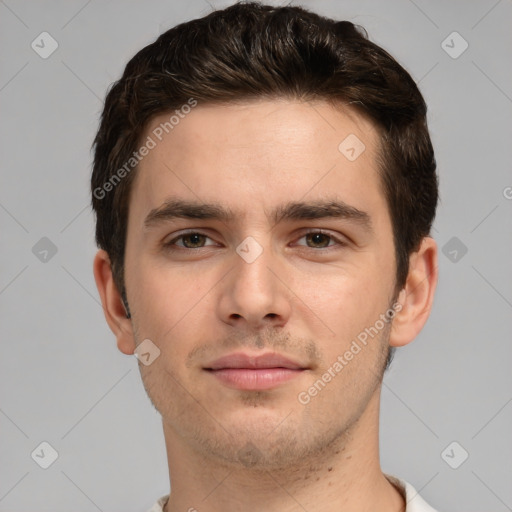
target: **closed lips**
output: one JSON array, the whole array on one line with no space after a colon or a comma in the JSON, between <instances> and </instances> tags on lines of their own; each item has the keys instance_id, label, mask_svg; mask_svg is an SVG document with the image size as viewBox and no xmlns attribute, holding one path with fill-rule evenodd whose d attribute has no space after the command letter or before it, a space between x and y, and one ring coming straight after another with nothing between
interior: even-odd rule
<instances>
[{"instance_id":1,"label":"closed lips","mask_svg":"<svg viewBox=\"0 0 512 512\"><path fill-rule=\"evenodd\" d=\"M220 358L208 364L204 369L214 371L224 369L258 369L281 368L296 370L306 369L304 366L284 356L274 353L269 353L256 356L243 353L235 353Z\"/></svg>"}]
</instances>

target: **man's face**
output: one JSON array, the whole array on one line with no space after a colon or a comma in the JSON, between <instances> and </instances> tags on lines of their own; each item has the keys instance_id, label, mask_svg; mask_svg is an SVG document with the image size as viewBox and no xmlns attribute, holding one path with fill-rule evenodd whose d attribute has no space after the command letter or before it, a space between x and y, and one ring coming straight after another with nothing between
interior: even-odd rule
<instances>
[{"instance_id":1,"label":"man's face","mask_svg":"<svg viewBox=\"0 0 512 512\"><path fill-rule=\"evenodd\" d=\"M130 200L125 263L125 279L136 344L148 338L162 351L150 366L141 365L142 379L152 402L162 415L166 429L190 448L220 461L277 467L320 451L349 430L377 396L388 349L389 324L376 323L391 306L395 281L395 261L391 222L376 167L377 132L370 123L354 113L344 113L320 101L316 104L271 100L226 106L198 105L160 141L151 133L170 115L156 117L146 131L157 143L139 165ZM265 370L225 368L245 365L242 358L226 363L215 361L232 354L245 354L248 358L274 352L297 364L293 368ZM172 216L166 205L183 201L182 216ZM359 334L373 327L371 336L356 349L353 344ZM189 218L194 205L201 208L196 218ZM256 447L251 455L244 456L248 446ZM343 357L352 348L353 358ZM365 145L362 149L354 135Z\"/></svg>"}]
</instances>

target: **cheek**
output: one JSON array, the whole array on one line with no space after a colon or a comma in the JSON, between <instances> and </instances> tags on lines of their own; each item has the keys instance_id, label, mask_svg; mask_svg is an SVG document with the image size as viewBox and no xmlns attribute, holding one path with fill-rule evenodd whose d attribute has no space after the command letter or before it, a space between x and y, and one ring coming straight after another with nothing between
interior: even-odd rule
<instances>
[{"instance_id":1,"label":"cheek","mask_svg":"<svg viewBox=\"0 0 512 512\"><path fill-rule=\"evenodd\" d=\"M156 325L171 326L190 314L197 314L202 308L202 300L213 288L218 278L216 272L209 272L190 264L182 265L172 264L163 257L157 257L141 254L137 259L137 265L132 265L127 274L130 278L128 285L141 320L147 325L153 325L150 320Z\"/></svg>"},{"instance_id":2,"label":"cheek","mask_svg":"<svg viewBox=\"0 0 512 512\"><path fill-rule=\"evenodd\" d=\"M293 289L300 300L296 300L297 308L302 309L310 316L311 312L328 327L328 337L334 337L340 341L345 340L362 328L366 327L369 322L373 323L377 317L387 309L386 293L388 289L386 283L377 283L378 269L367 264L359 266L354 266L332 270L327 273L317 272L314 277L304 275L294 281Z\"/></svg>"}]
</instances>

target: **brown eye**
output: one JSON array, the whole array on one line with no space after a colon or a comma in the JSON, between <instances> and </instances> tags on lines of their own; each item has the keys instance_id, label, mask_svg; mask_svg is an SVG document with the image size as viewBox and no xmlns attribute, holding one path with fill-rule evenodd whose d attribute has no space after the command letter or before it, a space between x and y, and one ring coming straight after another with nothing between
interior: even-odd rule
<instances>
[{"instance_id":1,"label":"brown eye","mask_svg":"<svg viewBox=\"0 0 512 512\"><path fill-rule=\"evenodd\" d=\"M190 233L192 234L183 235L179 237L183 242L184 247L189 248L196 248L203 247L207 236L197 233Z\"/></svg>"},{"instance_id":2,"label":"brown eye","mask_svg":"<svg viewBox=\"0 0 512 512\"><path fill-rule=\"evenodd\" d=\"M318 250L323 249L326 250L321 252L327 252L331 250L341 249L347 246L349 244L344 240L343 236L337 236L328 232L317 230L306 232L299 238L297 245L303 248Z\"/></svg>"},{"instance_id":3,"label":"brown eye","mask_svg":"<svg viewBox=\"0 0 512 512\"><path fill-rule=\"evenodd\" d=\"M178 248L179 249L198 249L210 246L215 245L211 239L206 235L199 232L187 232L189 233L184 233L176 237L168 242L164 243L165 247L170 250Z\"/></svg>"},{"instance_id":4,"label":"brown eye","mask_svg":"<svg viewBox=\"0 0 512 512\"><path fill-rule=\"evenodd\" d=\"M323 248L329 246L331 240L330 236L323 233L316 232L306 234L306 240L309 247L316 248Z\"/></svg>"}]
</instances>

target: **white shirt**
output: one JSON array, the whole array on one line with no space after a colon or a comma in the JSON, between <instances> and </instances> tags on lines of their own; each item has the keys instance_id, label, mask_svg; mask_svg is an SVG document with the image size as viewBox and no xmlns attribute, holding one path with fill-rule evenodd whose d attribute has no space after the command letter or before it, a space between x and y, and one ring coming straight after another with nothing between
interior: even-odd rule
<instances>
[{"instance_id":1,"label":"white shirt","mask_svg":"<svg viewBox=\"0 0 512 512\"><path fill-rule=\"evenodd\" d=\"M405 481L389 475L385 475L395 486L399 487L406 502L406 512L438 512L434 509L424 501L412 485ZM169 495L165 495L158 500L148 512L163 512L163 508L169 497Z\"/></svg>"}]
</instances>

